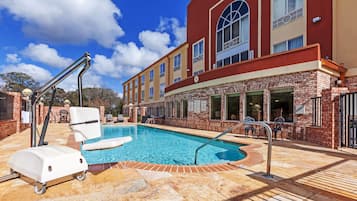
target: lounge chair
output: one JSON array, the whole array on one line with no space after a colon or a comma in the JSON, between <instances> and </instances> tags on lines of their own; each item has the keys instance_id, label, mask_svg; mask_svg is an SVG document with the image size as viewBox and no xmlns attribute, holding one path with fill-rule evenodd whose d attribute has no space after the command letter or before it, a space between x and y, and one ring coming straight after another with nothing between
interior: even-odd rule
<instances>
[{"instance_id":1,"label":"lounge chair","mask_svg":"<svg viewBox=\"0 0 357 201\"><path fill-rule=\"evenodd\" d=\"M119 114L118 117L117 121L118 123L123 122L124 122L124 118L122 114Z\"/></svg>"},{"instance_id":2,"label":"lounge chair","mask_svg":"<svg viewBox=\"0 0 357 201\"><path fill-rule=\"evenodd\" d=\"M95 150L108 149L120 146L128 142L132 141L132 138L130 136L122 137L107 139L102 139L96 142L86 144L85 141L91 139L100 138L102 135L102 131L100 121L99 108L79 107L70 107L70 117L71 121L70 125L74 133L75 141L82 143L82 150L86 150L88 151Z\"/></svg>"}]
</instances>

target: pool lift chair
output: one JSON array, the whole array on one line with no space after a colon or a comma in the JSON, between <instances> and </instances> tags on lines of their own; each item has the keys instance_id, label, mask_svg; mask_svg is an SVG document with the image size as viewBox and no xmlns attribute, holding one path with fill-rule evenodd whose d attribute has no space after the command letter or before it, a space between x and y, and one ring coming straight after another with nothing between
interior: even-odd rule
<instances>
[{"instance_id":1,"label":"pool lift chair","mask_svg":"<svg viewBox=\"0 0 357 201\"><path fill-rule=\"evenodd\" d=\"M18 151L11 156L8 162L11 174L1 177L0 178L0 182L2 182L17 178L22 175L32 179L35 181L34 188L35 193L40 194L45 194L47 182L68 176L73 176L79 180L84 180L88 169L88 165L84 157L82 156L80 151L65 146L55 145L47 145L48 143L44 141L49 121L54 98L56 91L56 86L72 74L81 67L83 68L78 75L78 85L79 105L83 106L82 93L82 77L89 68L91 59L89 54L85 53L84 55L53 78L42 87L34 92L31 96L31 147L29 148ZM52 97L47 115L44 121L39 141L37 145L36 138L37 131L36 122L36 107L42 96L51 90L52 88ZM88 122L78 122L74 124L72 121L72 126L80 126L88 125ZM90 129L84 130L89 133ZM99 118L97 118L97 122L99 125ZM109 148L114 146L105 146ZM100 145L105 145L105 142Z\"/></svg>"}]
</instances>

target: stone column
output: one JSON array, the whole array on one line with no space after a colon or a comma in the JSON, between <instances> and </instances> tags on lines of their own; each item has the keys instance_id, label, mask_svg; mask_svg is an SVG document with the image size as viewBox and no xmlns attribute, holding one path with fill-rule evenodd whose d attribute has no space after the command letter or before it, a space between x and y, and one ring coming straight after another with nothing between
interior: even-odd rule
<instances>
[{"instance_id":1,"label":"stone column","mask_svg":"<svg viewBox=\"0 0 357 201\"><path fill-rule=\"evenodd\" d=\"M138 109L138 107L134 107L133 110L133 117L132 120L133 118L133 123L137 123Z\"/></svg>"},{"instance_id":2,"label":"stone column","mask_svg":"<svg viewBox=\"0 0 357 201\"><path fill-rule=\"evenodd\" d=\"M266 89L264 89L263 96L263 120L266 121L270 121L270 90Z\"/></svg>"},{"instance_id":3,"label":"stone column","mask_svg":"<svg viewBox=\"0 0 357 201\"><path fill-rule=\"evenodd\" d=\"M239 110L240 108L239 115L240 113L239 120L242 121L243 121L245 117L246 111L246 94L247 93L244 92L240 93L240 106Z\"/></svg>"},{"instance_id":4,"label":"stone column","mask_svg":"<svg viewBox=\"0 0 357 201\"><path fill-rule=\"evenodd\" d=\"M105 115L105 107L104 106L100 106L99 111L100 109L100 119L102 123L106 123L105 120L104 113Z\"/></svg>"}]
</instances>

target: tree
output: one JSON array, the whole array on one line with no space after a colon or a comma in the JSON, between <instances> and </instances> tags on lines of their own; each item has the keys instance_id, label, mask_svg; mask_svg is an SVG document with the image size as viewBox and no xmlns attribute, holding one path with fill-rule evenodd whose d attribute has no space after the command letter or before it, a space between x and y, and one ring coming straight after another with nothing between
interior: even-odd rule
<instances>
[{"instance_id":1,"label":"tree","mask_svg":"<svg viewBox=\"0 0 357 201\"><path fill-rule=\"evenodd\" d=\"M105 113L109 113L115 115L113 116L117 116L121 111L122 104L122 100L112 89L102 88L84 88L83 91L83 104L86 106L93 107L104 106L105 108ZM78 98L78 93L77 91L67 92L67 98L71 101L72 105L79 105Z\"/></svg>"},{"instance_id":2,"label":"tree","mask_svg":"<svg viewBox=\"0 0 357 201\"><path fill-rule=\"evenodd\" d=\"M17 92L21 92L23 89L28 88L29 88L34 91L34 90L38 89L40 84L36 81L30 76L24 73L20 72L12 72L8 73L0 74L0 78L2 79L5 84L5 86L3 87L6 91Z\"/></svg>"}]
</instances>

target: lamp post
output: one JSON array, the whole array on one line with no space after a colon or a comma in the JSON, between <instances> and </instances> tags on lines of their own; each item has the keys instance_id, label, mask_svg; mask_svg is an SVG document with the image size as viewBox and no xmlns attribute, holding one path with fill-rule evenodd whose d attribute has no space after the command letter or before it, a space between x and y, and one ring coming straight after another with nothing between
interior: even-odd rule
<instances>
[{"instance_id":1,"label":"lamp post","mask_svg":"<svg viewBox=\"0 0 357 201\"><path fill-rule=\"evenodd\" d=\"M31 122L30 117L30 113L26 111L29 111L30 109L29 104L28 104L30 100L30 98L29 98L33 93L34 92L30 89L28 88L24 88L26 89L23 89L21 93L22 93L23 97L25 97L26 105L24 109L23 107L24 112L21 112L21 122L24 123L29 123Z\"/></svg>"}]
</instances>

